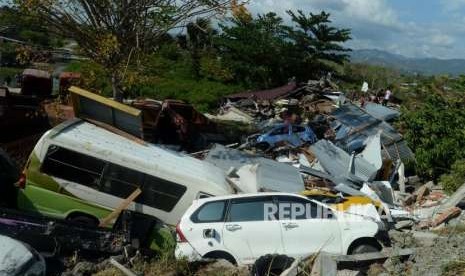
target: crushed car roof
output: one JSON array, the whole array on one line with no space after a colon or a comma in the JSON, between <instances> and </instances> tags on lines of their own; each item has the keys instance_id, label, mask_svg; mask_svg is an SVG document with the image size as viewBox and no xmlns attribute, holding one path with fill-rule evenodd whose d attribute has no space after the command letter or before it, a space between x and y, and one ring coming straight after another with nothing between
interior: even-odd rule
<instances>
[{"instance_id":1,"label":"crushed car roof","mask_svg":"<svg viewBox=\"0 0 465 276\"><path fill-rule=\"evenodd\" d=\"M231 191L231 189L225 178L225 173L220 169L211 164L184 154L168 150L149 143L143 143L124 137L92 124L81 120L76 119L75 121L65 123L51 130L47 135L55 144L99 158L103 155L108 157L108 160L129 167L142 170L149 174L154 173L158 176L171 181L178 183L201 185L210 185L210 187L216 187L221 190Z\"/></svg>"}]
</instances>

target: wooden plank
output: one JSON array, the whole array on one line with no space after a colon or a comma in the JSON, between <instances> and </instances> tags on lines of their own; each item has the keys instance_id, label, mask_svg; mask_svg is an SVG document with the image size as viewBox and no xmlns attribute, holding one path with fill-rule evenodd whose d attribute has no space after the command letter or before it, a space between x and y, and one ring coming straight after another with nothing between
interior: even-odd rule
<instances>
[{"instance_id":1,"label":"wooden plank","mask_svg":"<svg viewBox=\"0 0 465 276\"><path fill-rule=\"evenodd\" d=\"M106 217L101 220L99 226L102 227L106 227L109 223L110 225L111 221L118 217L120 213L130 205L142 192L140 188L138 188L127 198L111 213Z\"/></svg>"},{"instance_id":2,"label":"wooden plank","mask_svg":"<svg viewBox=\"0 0 465 276\"><path fill-rule=\"evenodd\" d=\"M142 111L138 109L129 106L107 98L99 95L74 86L69 87L69 91L75 94L79 95L83 97L88 98L102 104L124 112L129 114L133 116L138 116L140 115ZM75 99L76 98L72 97L73 102L73 106L75 106Z\"/></svg>"}]
</instances>

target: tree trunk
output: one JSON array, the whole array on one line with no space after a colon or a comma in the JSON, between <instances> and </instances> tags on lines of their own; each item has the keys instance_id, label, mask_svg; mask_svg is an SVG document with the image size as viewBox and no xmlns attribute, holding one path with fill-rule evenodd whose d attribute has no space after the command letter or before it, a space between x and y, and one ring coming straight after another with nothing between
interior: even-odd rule
<instances>
[{"instance_id":1,"label":"tree trunk","mask_svg":"<svg viewBox=\"0 0 465 276\"><path fill-rule=\"evenodd\" d=\"M121 102L123 101L123 94L121 90L119 88L119 84L120 82L118 76L117 78L117 73L113 73L111 78L111 82L113 95L114 100Z\"/></svg>"}]
</instances>

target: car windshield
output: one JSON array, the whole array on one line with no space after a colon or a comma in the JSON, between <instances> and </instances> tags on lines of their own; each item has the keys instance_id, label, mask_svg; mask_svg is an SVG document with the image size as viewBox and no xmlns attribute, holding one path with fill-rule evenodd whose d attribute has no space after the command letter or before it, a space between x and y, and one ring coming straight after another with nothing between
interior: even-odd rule
<instances>
[{"instance_id":1,"label":"car windshield","mask_svg":"<svg viewBox=\"0 0 465 276\"><path fill-rule=\"evenodd\" d=\"M267 133L278 127L280 125L272 125L270 126L265 127L260 131L263 133Z\"/></svg>"}]
</instances>

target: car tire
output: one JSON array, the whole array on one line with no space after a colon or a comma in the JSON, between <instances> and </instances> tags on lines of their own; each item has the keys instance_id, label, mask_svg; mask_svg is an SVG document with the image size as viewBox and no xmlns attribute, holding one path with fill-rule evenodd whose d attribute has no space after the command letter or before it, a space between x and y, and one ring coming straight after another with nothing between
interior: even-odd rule
<instances>
[{"instance_id":1,"label":"car tire","mask_svg":"<svg viewBox=\"0 0 465 276\"><path fill-rule=\"evenodd\" d=\"M17 189L14 184L19 180L20 176L20 171L17 165L4 150L0 148L0 206L11 208L17 208L17 201L16 203L17 196Z\"/></svg>"},{"instance_id":2,"label":"car tire","mask_svg":"<svg viewBox=\"0 0 465 276\"><path fill-rule=\"evenodd\" d=\"M211 259L218 260L220 259L225 260L234 265L238 264L237 263L233 256L225 252L221 251L214 251L212 252L208 253L202 257L206 259Z\"/></svg>"},{"instance_id":3,"label":"car tire","mask_svg":"<svg viewBox=\"0 0 465 276\"><path fill-rule=\"evenodd\" d=\"M268 276L279 275L288 268L290 267L294 260L294 258L283 255L274 255L268 254L257 259L253 266L251 275L256 276Z\"/></svg>"},{"instance_id":4,"label":"car tire","mask_svg":"<svg viewBox=\"0 0 465 276\"><path fill-rule=\"evenodd\" d=\"M67 218L67 220L71 221L72 223L84 226L92 227L96 227L99 225L99 221L97 219L86 215L76 214L77 215L72 215Z\"/></svg>"},{"instance_id":5,"label":"car tire","mask_svg":"<svg viewBox=\"0 0 465 276\"><path fill-rule=\"evenodd\" d=\"M260 150L265 151L270 148L270 144L266 142L260 142L262 143L258 143L256 146L256 148Z\"/></svg>"},{"instance_id":6,"label":"car tire","mask_svg":"<svg viewBox=\"0 0 465 276\"><path fill-rule=\"evenodd\" d=\"M362 244L357 246L351 251L351 255L359 254L370 253L379 252L380 250L376 247L374 245L366 244Z\"/></svg>"}]
</instances>

